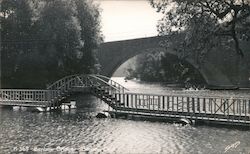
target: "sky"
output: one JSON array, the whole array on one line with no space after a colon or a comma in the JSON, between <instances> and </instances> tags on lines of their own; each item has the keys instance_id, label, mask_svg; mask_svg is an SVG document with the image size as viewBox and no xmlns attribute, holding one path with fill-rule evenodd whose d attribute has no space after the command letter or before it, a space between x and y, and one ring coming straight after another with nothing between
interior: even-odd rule
<instances>
[{"instance_id":1,"label":"sky","mask_svg":"<svg viewBox=\"0 0 250 154\"><path fill-rule=\"evenodd\" d=\"M113 41L130 39L146 37L154 36L158 35L156 26L158 20L163 16L159 13L158 13L152 8L147 0L97 0L97 3L99 3L101 8L102 30L104 37L104 41L107 42Z\"/></svg>"}]
</instances>

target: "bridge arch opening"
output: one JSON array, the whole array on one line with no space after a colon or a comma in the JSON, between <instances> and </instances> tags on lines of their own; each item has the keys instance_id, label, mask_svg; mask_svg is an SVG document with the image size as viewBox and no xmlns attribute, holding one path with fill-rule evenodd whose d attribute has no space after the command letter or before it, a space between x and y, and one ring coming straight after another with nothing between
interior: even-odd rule
<instances>
[{"instance_id":1,"label":"bridge arch opening","mask_svg":"<svg viewBox=\"0 0 250 154\"><path fill-rule=\"evenodd\" d=\"M186 60L179 59L178 56L171 53L165 51L165 49L148 49L148 51L142 51L137 54L130 57L125 58L118 64L116 66L113 70L112 76L117 77L126 76L130 78L137 77L135 78L140 78L143 80L157 82L157 81L169 83L176 83L188 86L188 87L193 86L197 87L198 86L202 86L207 85L206 75L196 67L193 63ZM148 67L152 67L152 65L159 65L152 69L148 69L149 76L144 74L140 71L144 71ZM157 73L156 76L151 75L150 73L154 74ZM131 77L131 72L134 73ZM149 61L150 58L154 60Z\"/></svg>"}]
</instances>

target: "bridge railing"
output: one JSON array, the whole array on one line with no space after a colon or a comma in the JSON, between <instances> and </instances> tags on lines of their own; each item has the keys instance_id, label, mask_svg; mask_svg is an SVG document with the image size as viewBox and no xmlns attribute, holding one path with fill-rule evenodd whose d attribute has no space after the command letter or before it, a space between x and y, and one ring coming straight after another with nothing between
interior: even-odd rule
<instances>
[{"instance_id":1,"label":"bridge railing","mask_svg":"<svg viewBox=\"0 0 250 154\"><path fill-rule=\"evenodd\" d=\"M65 95L69 94L70 91L73 87L86 86L89 84L86 79L86 76L70 75L72 76L67 76L57 81L51 85L46 89L51 90L55 90L58 92L53 92L53 100L55 101L59 100L60 101Z\"/></svg>"},{"instance_id":2,"label":"bridge railing","mask_svg":"<svg viewBox=\"0 0 250 154\"><path fill-rule=\"evenodd\" d=\"M124 92L129 89L127 89L118 83L114 81L107 77L101 75L97 75L89 74L91 75L84 74L80 75L75 75L67 76L55 82L46 88L49 90L60 90L64 91L69 89L74 86L83 86L87 87L94 86L110 86L110 87L113 91L125 93Z\"/></svg>"},{"instance_id":3,"label":"bridge railing","mask_svg":"<svg viewBox=\"0 0 250 154\"><path fill-rule=\"evenodd\" d=\"M117 109L137 112L138 111L161 114L162 113L179 116L189 116L195 118L205 118L213 120L217 120L236 121L246 122L250 123L250 97L221 97L217 96L211 97L202 96L182 95L154 95L146 94L126 93L122 94L117 92L116 96L117 100L122 103L117 104Z\"/></svg>"},{"instance_id":4,"label":"bridge railing","mask_svg":"<svg viewBox=\"0 0 250 154\"><path fill-rule=\"evenodd\" d=\"M55 82L46 88L49 90L58 90L62 88L64 86L66 86L64 85L70 81L68 80L71 80L75 78L77 76L75 75L69 75L71 76L67 76Z\"/></svg>"},{"instance_id":5,"label":"bridge railing","mask_svg":"<svg viewBox=\"0 0 250 154\"><path fill-rule=\"evenodd\" d=\"M74 75L65 77L57 81L47 88L51 90L56 90L53 95L54 99L53 98L53 102L57 102L63 99L65 95L70 94L71 90L73 90L72 93L74 90L71 88L77 88L79 91L80 89L85 87L90 88L92 87L94 91L92 92L97 92L100 97L105 96L103 95L110 97L114 96L115 93L119 93L124 92L124 89L121 88L121 86L115 86L112 84L111 84L105 80L96 76L97 75L87 75L84 74L80 75Z\"/></svg>"},{"instance_id":6,"label":"bridge railing","mask_svg":"<svg viewBox=\"0 0 250 154\"><path fill-rule=\"evenodd\" d=\"M81 75L75 75L67 76L55 82L49 86L48 85L47 89L52 90L67 90L73 87L79 86L84 87L88 87L92 85L93 83L92 84L88 76L88 75L83 74Z\"/></svg>"},{"instance_id":7,"label":"bridge railing","mask_svg":"<svg viewBox=\"0 0 250 154\"><path fill-rule=\"evenodd\" d=\"M112 96L116 96L113 94L118 93L123 93L124 91L124 90L118 87L116 87L113 85L112 85L104 80L94 75L89 75L89 77L93 84L93 87L95 87L95 89L99 89L99 92L102 92L104 96L105 95L109 95L110 97Z\"/></svg>"},{"instance_id":8,"label":"bridge railing","mask_svg":"<svg viewBox=\"0 0 250 154\"><path fill-rule=\"evenodd\" d=\"M103 81L108 85L112 86L113 87L118 91L121 93L125 93L126 91L130 91L129 90L120 84L105 76L97 74L98 75L90 75L93 76L101 80L102 81Z\"/></svg>"},{"instance_id":9,"label":"bridge railing","mask_svg":"<svg viewBox=\"0 0 250 154\"><path fill-rule=\"evenodd\" d=\"M13 102L18 103L16 102L25 103L51 103L53 99L57 94L58 96L58 91L50 90L34 90L28 89L30 90L18 89L0 89L0 102L10 103Z\"/></svg>"}]
</instances>

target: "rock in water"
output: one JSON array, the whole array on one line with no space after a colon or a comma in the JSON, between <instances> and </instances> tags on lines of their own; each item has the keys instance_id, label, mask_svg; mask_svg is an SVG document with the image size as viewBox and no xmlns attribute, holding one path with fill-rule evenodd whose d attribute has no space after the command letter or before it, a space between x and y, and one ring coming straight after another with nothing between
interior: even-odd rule
<instances>
[{"instance_id":1,"label":"rock in water","mask_svg":"<svg viewBox=\"0 0 250 154\"><path fill-rule=\"evenodd\" d=\"M192 123L192 121L190 119L182 118L178 121L183 125L191 125Z\"/></svg>"},{"instance_id":2,"label":"rock in water","mask_svg":"<svg viewBox=\"0 0 250 154\"><path fill-rule=\"evenodd\" d=\"M108 116L108 114L104 112L99 112L96 116L96 118L107 118Z\"/></svg>"}]
</instances>

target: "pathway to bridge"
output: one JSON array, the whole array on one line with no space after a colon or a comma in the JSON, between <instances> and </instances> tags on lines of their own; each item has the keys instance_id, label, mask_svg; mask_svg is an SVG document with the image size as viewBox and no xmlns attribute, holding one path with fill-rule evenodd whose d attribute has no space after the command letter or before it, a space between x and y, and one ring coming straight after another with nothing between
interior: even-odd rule
<instances>
[{"instance_id":1,"label":"pathway to bridge","mask_svg":"<svg viewBox=\"0 0 250 154\"><path fill-rule=\"evenodd\" d=\"M49 111L60 108L67 98L71 95L78 92L89 93L97 97L110 106L112 110L107 111L111 114L118 116L126 116L130 115L135 116L152 117L162 119L187 119L191 121L197 121L235 125L239 125L250 126L250 97L215 97L195 96L184 94L173 95L175 94L164 95L142 94L129 92L125 87L107 77L100 75L73 75L62 78L51 85L45 90L15 89L0 89L0 105L5 106L19 106L41 108L45 111Z\"/></svg>"}]
</instances>

